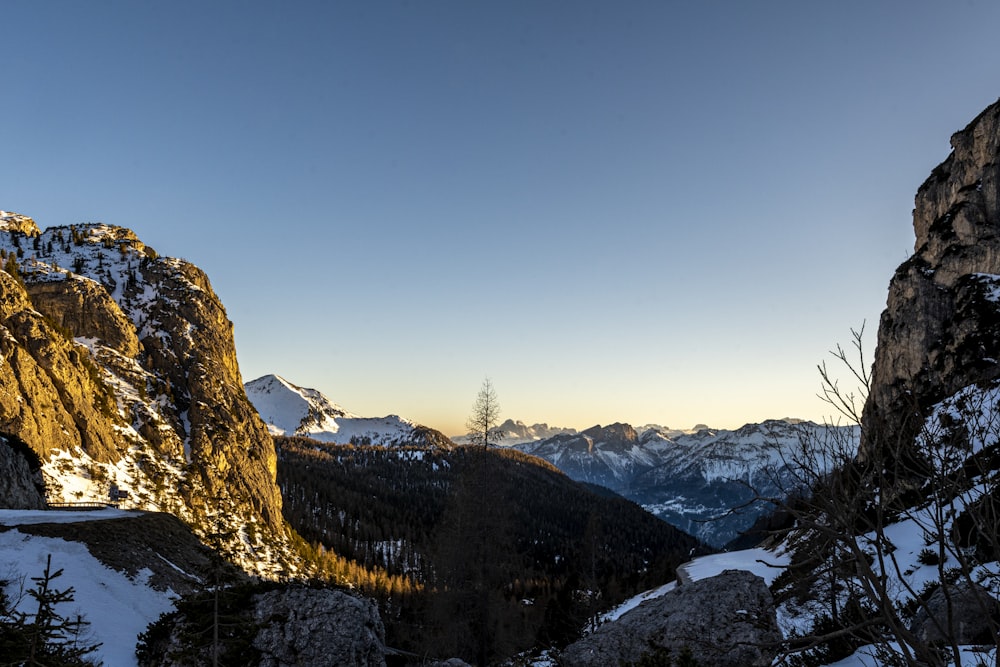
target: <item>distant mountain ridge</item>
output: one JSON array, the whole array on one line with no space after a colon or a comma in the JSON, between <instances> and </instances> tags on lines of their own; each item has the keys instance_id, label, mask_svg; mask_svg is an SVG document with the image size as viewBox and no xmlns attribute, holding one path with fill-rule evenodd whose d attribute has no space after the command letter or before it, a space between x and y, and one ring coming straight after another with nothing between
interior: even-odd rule
<instances>
[{"instance_id":1,"label":"distant mountain ridge","mask_svg":"<svg viewBox=\"0 0 1000 667\"><path fill-rule=\"evenodd\" d=\"M515 445L520 451L545 459L574 479L607 487L642 506L655 515L716 547L721 547L747 529L769 507L763 505L725 516L732 509L753 499L753 488L764 495L779 493L793 482L795 453L807 441L838 436L857 443L857 428L826 426L799 420L769 420L759 424L749 424L735 430L702 429L694 433L650 427L640 433L630 425L621 423L593 427L576 434L562 434L543 440Z\"/></svg>"},{"instance_id":2,"label":"distant mountain ridge","mask_svg":"<svg viewBox=\"0 0 1000 667\"><path fill-rule=\"evenodd\" d=\"M577 430L573 428L551 426L546 423L536 423L532 425L528 425L519 420L506 419L497 429L502 433L499 443L502 447L533 442L565 434L576 434ZM469 444L470 440L467 435L457 435L450 439L456 444Z\"/></svg>"},{"instance_id":3,"label":"distant mountain ridge","mask_svg":"<svg viewBox=\"0 0 1000 667\"><path fill-rule=\"evenodd\" d=\"M300 436L334 444L356 444L394 446L430 446L450 448L452 442L440 432L396 415L375 418L363 417L350 412L334 403L319 390L301 387L277 375L269 374L248 382L244 386L248 397L273 435Z\"/></svg>"}]
</instances>

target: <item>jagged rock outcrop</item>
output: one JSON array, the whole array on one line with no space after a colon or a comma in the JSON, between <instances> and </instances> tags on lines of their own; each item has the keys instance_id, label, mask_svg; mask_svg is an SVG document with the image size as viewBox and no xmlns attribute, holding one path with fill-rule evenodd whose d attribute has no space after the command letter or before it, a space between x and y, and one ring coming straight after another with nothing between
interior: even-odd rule
<instances>
[{"instance_id":1,"label":"jagged rock outcrop","mask_svg":"<svg viewBox=\"0 0 1000 667\"><path fill-rule=\"evenodd\" d=\"M34 236L40 233L38 226L32 218L13 212L0 211L0 230L15 231L27 236Z\"/></svg>"},{"instance_id":2,"label":"jagged rock outcrop","mask_svg":"<svg viewBox=\"0 0 1000 667\"><path fill-rule=\"evenodd\" d=\"M595 441L611 443L620 448L628 448L638 440L638 436L635 430L631 425L619 422L603 427L597 425L583 431L579 434Z\"/></svg>"},{"instance_id":3,"label":"jagged rock outcrop","mask_svg":"<svg viewBox=\"0 0 1000 667\"><path fill-rule=\"evenodd\" d=\"M161 257L127 229L97 223L40 230L28 217L0 212L0 253L6 258L0 277L0 429L19 437L40 456L50 495L56 500L105 500L112 485L128 484L130 506L172 512L204 536L209 532L226 534L237 556L248 568L276 570L275 554L286 549L279 491L275 483L276 459L272 438L244 392L233 340L233 326L204 272L186 261Z\"/></svg>"},{"instance_id":4,"label":"jagged rock outcrop","mask_svg":"<svg viewBox=\"0 0 1000 667\"><path fill-rule=\"evenodd\" d=\"M125 356L135 358L139 352L139 345L134 326L104 287L92 280L66 280L58 282L43 282L26 285L31 303L37 310L63 330L72 331L75 336L97 339L99 343Z\"/></svg>"},{"instance_id":5,"label":"jagged rock outcrop","mask_svg":"<svg viewBox=\"0 0 1000 667\"><path fill-rule=\"evenodd\" d=\"M40 470L40 461L35 453L16 437L0 435L0 507L19 509L41 509L45 508L44 485Z\"/></svg>"},{"instance_id":6,"label":"jagged rock outcrop","mask_svg":"<svg viewBox=\"0 0 1000 667\"><path fill-rule=\"evenodd\" d=\"M602 667L637 662L646 654L666 654L674 658L689 650L697 664L719 667L763 667L770 665L776 653L781 636L776 619L773 600L763 579L746 571L727 570L720 575L680 586L660 597L646 601L617 620L601 626L593 633L567 647L560 656L560 664L576 667Z\"/></svg>"},{"instance_id":7,"label":"jagged rock outcrop","mask_svg":"<svg viewBox=\"0 0 1000 667\"><path fill-rule=\"evenodd\" d=\"M864 412L866 448L878 432L903 442L911 441L929 406L969 384L1000 378L1000 309L997 304L1000 285L1000 101L987 108L964 129L951 137L952 154L934 170L917 192L912 220L916 235L915 254L898 268L889 287L887 305L880 322L871 389Z\"/></svg>"},{"instance_id":8,"label":"jagged rock outcrop","mask_svg":"<svg viewBox=\"0 0 1000 667\"><path fill-rule=\"evenodd\" d=\"M360 599L338 591L291 588L269 592L254 597L254 623L259 627L252 646L261 653L259 665L263 667L296 667L300 665L315 667L385 667L385 631L374 601Z\"/></svg>"},{"instance_id":9,"label":"jagged rock outcrop","mask_svg":"<svg viewBox=\"0 0 1000 667\"><path fill-rule=\"evenodd\" d=\"M178 433L185 441L185 456L199 463L197 470L210 496L227 495L249 503L271 529L281 531L281 495L275 483L276 457L272 440L259 416L247 398L236 358L232 323L228 319L222 304L212 289L204 272L189 263L177 260L146 262L141 271L144 283L156 285L158 298L148 303L139 321L139 332L145 353L144 366L155 370L156 376L170 388L178 414L183 413L189 427Z\"/></svg>"}]
</instances>

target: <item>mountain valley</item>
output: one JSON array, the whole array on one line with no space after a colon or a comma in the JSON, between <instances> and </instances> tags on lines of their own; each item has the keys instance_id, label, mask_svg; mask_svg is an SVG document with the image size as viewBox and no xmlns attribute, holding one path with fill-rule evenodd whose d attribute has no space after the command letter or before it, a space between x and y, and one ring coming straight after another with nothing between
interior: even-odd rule
<instances>
[{"instance_id":1,"label":"mountain valley","mask_svg":"<svg viewBox=\"0 0 1000 667\"><path fill-rule=\"evenodd\" d=\"M795 420L773 420L758 424L749 424L732 431L705 429L690 433L653 427L639 433L627 424L596 426L574 435L558 435L547 439L516 445L517 449L549 461L574 479L604 486L643 506L646 510L716 548L723 547L790 496L802 490L804 484L801 471L806 451L827 440L838 440L845 448L857 450L858 427L833 427Z\"/></svg>"},{"instance_id":2,"label":"mountain valley","mask_svg":"<svg viewBox=\"0 0 1000 667\"><path fill-rule=\"evenodd\" d=\"M97 223L42 229L24 215L0 212L0 534L5 563L0 609L1 650L64 652L89 638L51 634L53 621L94 616L95 657L117 666L244 665L610 665L827 666L996 664L1000 632L1000 336L1000 101L952 137L952 152L918 189L913 217L916 249L892 277L873 366L841 357L862 387L864 412L827 376L825 388L859 424L840 428L780 419L729 431L681 431L616 423L577 431L510 421L506 446L469 446L395 415L366 419L342 409L320 393L271 374L243 385L227 313L203 271L183 260L160 256L128 229ZM759 520L768 525L753 549L708 555ZM69 609L63 580L80 595ZM755 493L768 501L752 508Z\"/></svg>"}]
</instances>

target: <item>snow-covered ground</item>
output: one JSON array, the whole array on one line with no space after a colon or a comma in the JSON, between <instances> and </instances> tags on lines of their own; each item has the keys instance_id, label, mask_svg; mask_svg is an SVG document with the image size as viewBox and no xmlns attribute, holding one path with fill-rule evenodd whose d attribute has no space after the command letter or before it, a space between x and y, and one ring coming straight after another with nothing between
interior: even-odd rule
<instances>
[{"instance_id":1,"label":"snow-covered ground","mask_svg":"<svg viewBox=\"0 0 1000 667\"><path fill-rule=\"evenodd\" d=\"M788 563L789 559L787 555L760 548L715 554L694 559L678 568L678 580L682 585L686 582L695 581L715 576L726 570L747 570L762 577L769 586ZM601 622L614 621L644 602L661 596L676 588L678 582L670 582L664 585L644 592L624 602L601 616Z\"/></svg>"},{"instance_id":2,"label":"snow-covered ground","mask_svg":"<svg viewBox=\"0 0 1000 667\"><path fill-rule=\"evenodd\" d=\"M678 568L678 578L682 583L709 578L720 574L726 570L746 570L763 578L769 587L788 564L790 559L787 555L761 548L752 549L714 554L698 558L684 564Z\"/></svg>"},{"instance_id":3,"label":"snow-covered ground","mask_svg":"<svg viewBox=\"0 0 1000 667\"><path fill-rule=\"evenodd\" d=\"M145 584L150 572L144 571L134 579L110 569L94 558L83 544L62 539L29 535L14 529L0 533L0 578L6 582L5 589L12 601L19 600L18 609L29 614L34 612L33 600L23 593L32 586L31 577L42 576L48 556L52 557L52 571L63 569L63 574L52 582L57 590L74 588L74 601L57 608L64 617L81 614L90 625L84 638L85 643L102 643L96 653L88 656L108 667L131 667L136 665L135 648L138 635L162 614L172 608L173 593L157 591ZM92 512L26 512L2 510L0 518L7 525L34 523L55 519L62 522L74 521L73 515L87 515L76 520L108 519L135 514L118 510L103 510Z\"/></svg>"},{"instance_id":4,"label":"snow-covered ground","mask_svg":"<svg viewBox=\"0 0 1000 667\"><path fill-rule=\"evenodd\" d=\"M11 526L26 525L44 523L74 523L82 521L92 521L134 517L142 515L142 512L117 509L113 508L92 510L22 510L0 509L0 525Z\"/></svg>"},{"instance_id":5,"label":"snow-covered ground","mask_svg":"<svg viewBox=\"0 0 1000 667\"><path fill-rule=\"evenodd\" d=\"M877 656L874 647L863 647L847 658L828 665L826 667L881 667L885 664L883 660ZM985 651L979 651L967 647L962 649L962 665L968 665L972 667L982 667L995 665L996 648Z\"/></svg>"},{"instance_id":6,"label":"snow-covered ground","mask_svg":"<svg viewBox=\"0 0 1000 667\"><path fill-rule=\"evenodd\" d=\"M610 621L615 621L625 614L639 606L643 602L657 598L676 588L676 582L672 581L659 587L644 592L624 602L601 616L599 621L602 623Z\"/></svg>"},{"instance_id":7,"label":"snow-covered ground","mask_svg":"<svg viewBox=\"0 0 1000 667\"><path fill-rule=\"evenodd\" d=\"M783 553L757 548L748 550L720 553L695 559L679 567L678 576L682 583L708 578L730 569L746 570L761 576L770 585L789 563L789 557ZM894 542L903 552L916 558L922 545L919 531L909 522L902 522L893 526L889 532L894 533ZM614 621L643 602L663 595L677 587L674 581L660 587L647 591L628 600L601 617L601 622ZM827 667L880 667L883 663L877 658L873 647L863 647L849 657L831 664ZM981 653L971 647L964 647L963 652L963 664L974 665L995 665L996 648Z\"/></svg>"}]
</instances>

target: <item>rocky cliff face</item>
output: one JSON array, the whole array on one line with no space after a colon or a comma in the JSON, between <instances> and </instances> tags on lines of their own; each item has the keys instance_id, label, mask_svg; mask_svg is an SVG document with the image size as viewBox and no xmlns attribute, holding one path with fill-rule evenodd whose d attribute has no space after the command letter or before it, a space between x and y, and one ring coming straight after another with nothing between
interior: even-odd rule
<instances>
[{"instance_id":1,"label":"rocky cliff face","mask_svg":"<svg viewBox=\"0 0 1000 667\"><path fill-rule=\"evenodd\" d=\"M902 442L911 441L931 405L969 384L1000 378L1000 247L1000 101L986 109L964 129L951 137L952 153L918 189L912 218L916 235L915 254L898 268L889 287L887 306L880 323L871 390L864 412L866 442L875 433L891 434Z\"/></svg>"},{"instance_id":2,"label":"rocky cliff face","mask_svg":"<svg viewBox=\"0 0 1000 667\"><path fill-rule=\"evenodd\" d=\"M275 483L276 456L270 435L246 396L236 359L231 325L204 272L187 262L159 256L127 229L98 224L40 230L29 217L0 213L0 286L0 431L20 437L41 458L50 499L63 501L106 500L112 485L130 491L129 506L167 511L179 516L200 534L223 533L235 552L250 568L275 568L284 544L280 494Z\"/></svg>"}]
</instances>

